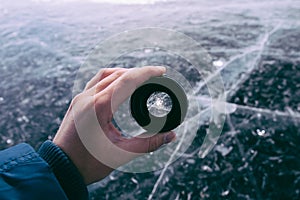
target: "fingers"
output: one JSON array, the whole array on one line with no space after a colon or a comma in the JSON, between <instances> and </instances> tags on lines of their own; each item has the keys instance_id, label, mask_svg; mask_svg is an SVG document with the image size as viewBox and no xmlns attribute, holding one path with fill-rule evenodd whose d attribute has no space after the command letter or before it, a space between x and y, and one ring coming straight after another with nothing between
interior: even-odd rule
<instances>
[{"instance_id":1,"label":"fingers","mask_svg":"<svg viewBox=\"0 0 300 200\"><path fill-rule=\"evenodd\" d=\"M135 87L134 89L150 78L156 76L160 76L164 73L166 72L166 68L161 66L147 66L140 68L136 68L128 70L128 72L121 77L118 82L114 83L116 84L115 86L121 87L122 85L126 85L128 82L130 85L134 85Z\"/></svg>"},{"instance_id":2,"label":"fingers","mask_svg":"<svg viewBox=\"0 0 300 200\"><path fill-rule=\"evenodd\" d=\"M83 90L87 90L89 89L96 85L97 83L106 77L117 71L122 70L124 70L124 68L105 68L100 70L99 70L97 74L87 83L85 89Z\"/></svg>"},{"instance_id":3,"label":"fingers","mask_svg":"<svg viewBox=\"0 0 300 200\"><path fill-rule=\"evenodd\" d=\"M96 84L93 88L95 89L95 94L100 92L110 85L113 82L125 73L128 69L120 69L113 72L113 73L107 76L103 79L97 83Z\"/></svg>"},{"instance_id":4,"label":"fingers","mask_svg":"<svg viewBox=\"0 0 300 200\"><path fill-rule=\"evenodd\" d=\"M167 132L169 133L161 134L157 134L153 136L148 139L148 148L146 152L144 153L152 152L156 150L164 144L167 144L175 140L176 136L174 132ZM147 138L146 139L147 141Z\"/></svg>"},{"instance_id":5,"label":"fingers","mask_svg":"<svg viewBox=\"0 0 300 200\"><path fill-rule=\"evenodd\" d=\"M113 116L113 114L121 103L127 99L134 91L138 85L140 85L151 77L154 76L160 76L167 70L163 67L155 66L147 66L147 67L128 69L119 69L115 71L103 79L91 88L88 92L92 95L94 95L96 112L98 118L100 122L106 124L110 122Z\"/></svg>"},{"instance_id":6,"label":"fingers","mask_svg":"<svg viewBox=\"0 0 300 200\"><path fill-rule=\"evenodd\" d=\"M156 76L160 76L164 74L162 73L165 73L166 69L165 67L155 66L148 66L146 67L130 69L108 87L106 88L112 96L111 95L112 100L111 104L112 108L112 112L114 112L122 102L124 102L134 91L137 87L150 78Z\"/></svg>"},{"instance_id":7,"label":"fingers","mask_svg":"<svg viewBox=\"0 0 300 200\"><path fill-rule=\"evenodd\" d=\"M126 141L127 145L125 146L127 147L125 150L136 153L147 153L152 152L156 150L160 147L165 144L167 144L175 140L176 138L176 136L174 132L166 132L168 133L159 134L149 137L138 137L132 138Z\"/></svg>"}]
</instances>

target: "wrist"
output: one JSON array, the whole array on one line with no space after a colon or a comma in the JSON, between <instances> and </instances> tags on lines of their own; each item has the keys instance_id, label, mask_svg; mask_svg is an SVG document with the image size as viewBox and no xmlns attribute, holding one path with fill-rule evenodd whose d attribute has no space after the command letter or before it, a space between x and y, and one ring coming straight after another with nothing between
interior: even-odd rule
<instances>
[{"instance_id":1,"label":"wrist","mask_svg":"<svg viewBox=\"0 0 300 200\"><path fill-rule=\"evenodd\" d=\"M93 183L102 179L111 173L113 169L103 164L91 155L82 143L80 139L76 130L74 122L70 117L66 117L64 120L53 141L70 159L74 164L80 173L86 185ZM68 110L67 116L71 113Z\"/></svg>"},{"instance_id":2,"label":"wrist","mask_svg":"<svg viewBox=\"0 0 300 200\"><path fill-rule=\"evenodd\" d=\"M47 141L43 143L38 152L42 158L46 161L58 180L61 186L65 192L69 199L88 199L88 194L86 186L82 177L79 171L67 155L56 145L50 141Z\"/></svg>"},{"instance_id":3,"label":"wrist","mask_svg":"<svg viewBox=\"0 0 300 200\"><path fill-rule=\"evenodd\" d=\"M98 181L102 179L108 175L113 171L113 169L105 165L100 162L89 153L83 145L79 145L78 146L79 140L78 143L69 141L68 143L62 142L61 144L60 140L55 138L53 142L65 153L76 167L81 175L84 182L87 185L91 184Z\"/></svg>"}]
</instances>

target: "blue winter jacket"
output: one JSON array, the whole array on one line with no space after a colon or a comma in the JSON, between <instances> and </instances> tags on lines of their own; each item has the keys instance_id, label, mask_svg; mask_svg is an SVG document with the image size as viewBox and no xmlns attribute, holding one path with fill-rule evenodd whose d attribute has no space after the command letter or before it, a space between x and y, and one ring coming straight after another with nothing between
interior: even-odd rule
<instances>
[{"instance_id":1,"label":"blue winter jacket","mask_svg":"<svg viewBox=\"0 0 300 200\"><path fill-rule=\"evenodd\" d=\"M15 146L2 151L0 151L0 200L47 200L84 199L88 199L88 194L87 189L79 172L75 166L65 153L51 141L46 141L37 152L29 145L24 143Z\"/></svg>"}]
</instances>

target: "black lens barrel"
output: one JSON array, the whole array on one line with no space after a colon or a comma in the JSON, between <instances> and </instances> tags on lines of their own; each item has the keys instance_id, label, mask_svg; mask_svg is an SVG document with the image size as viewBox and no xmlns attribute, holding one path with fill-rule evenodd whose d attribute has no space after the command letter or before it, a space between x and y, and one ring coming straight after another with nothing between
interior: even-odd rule
<instances>
[{"instance_id":1,"label":"black lens barrel","mask_svg":"<svg viewBox=\"0 0 300 200\"><path fill-rule=\"evenodd\" d=\"M185 93L182 87L175 81L165 76L159 77L153 77L148 80L135 90L131 97L130 101L131 111L132 116L140 126L144 128L147 131L153 133L160 133L169 131L179 126L184 120L185 116L187 112L188 105L188 101ZM155 92L163 92L169 95L172 101L172 108L170 112L165 116L159 117L154 115L150 113L147 107L147 99Z\"/></svg>"}]
</instances>

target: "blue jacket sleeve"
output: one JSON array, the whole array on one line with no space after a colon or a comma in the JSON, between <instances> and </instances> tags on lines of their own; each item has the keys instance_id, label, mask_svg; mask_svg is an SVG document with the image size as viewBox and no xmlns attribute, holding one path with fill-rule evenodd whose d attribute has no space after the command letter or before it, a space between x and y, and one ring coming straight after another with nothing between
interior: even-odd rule
<instances>
[{"instance_id":1,"label":"blue jacket sleeve","mask_svg":"<svg viewBox=\"0 0 300 200\"><path fill-rule=\"evenodd\" d=\"M59 200L72 199L88 199L88 195L87 190L82 180L82 178L74 165L62 151L56 145L49 141L48 141L43 144L38 153L29 145L24 143L15 146L2 151L0 151L0 200L28 199L37 200L42 199L51 200L55 199ZM74 190L69 190L73 187ZM62 177L61 174L65 174Z\"/></svg>"},{"instance_id":2,"label":"blue jacket sleeve","mask_svg":"<svg viewBox=\"0 0 300 200\"><path fill-rule=\"evenodd\" d=\"M27 199L67 199L66 195L60 185L55 176L52 172L48 164L36 153L32 147L27 144L20 144L0 152L0 200Z\"/></svg>"}]
</instances>

